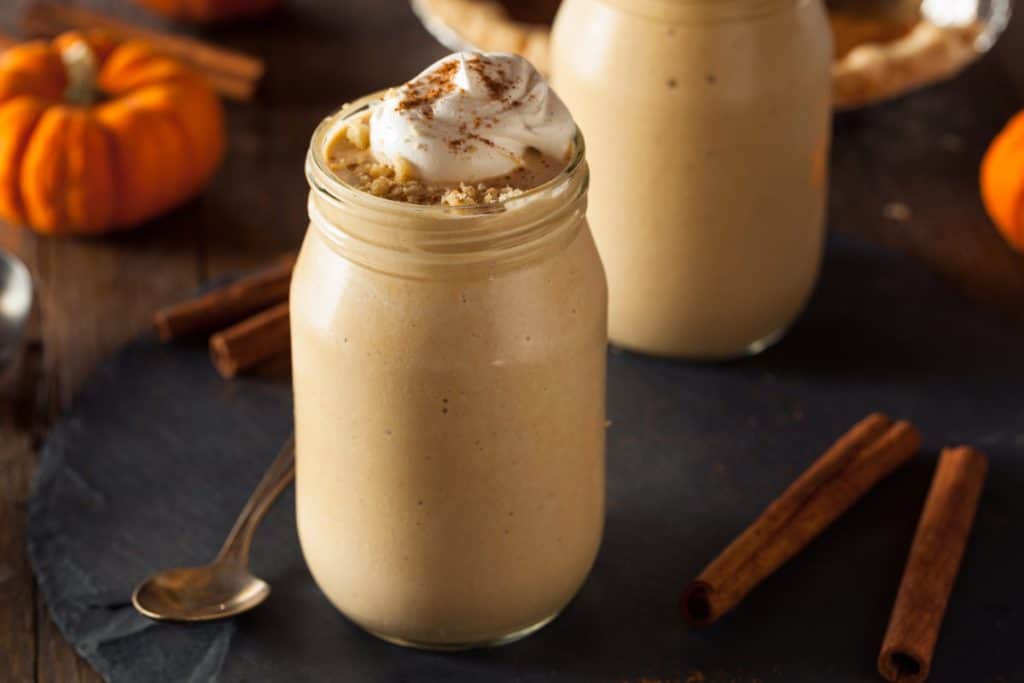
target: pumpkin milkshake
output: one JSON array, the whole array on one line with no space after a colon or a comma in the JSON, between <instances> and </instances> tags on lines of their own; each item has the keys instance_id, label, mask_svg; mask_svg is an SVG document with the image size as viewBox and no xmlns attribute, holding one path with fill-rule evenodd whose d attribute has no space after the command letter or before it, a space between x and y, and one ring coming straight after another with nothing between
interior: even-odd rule
<instances>
[{"instance_id":1,"label":"pumpkin milkshake","mask_svg":"<svg viewBox=\"0 0 1024 683\"><path fill-rule=\"evenodd\" d=\"M610 336L613 343L642 352L699 359L721 359L759 352L780 337L804 307L816 282L823 249L830 131L831 37L820 0L564 0L552 33L552 78L589 140L588 157L594 170L589 216L610 283Z\"/></svg>"},{"instance_id":2,"label":"pumpkin milkshake","mask_svg":"<svg viewBox=\"0 0 1024 683\"><path fill-rule=\"evenodd\" d=\"M587 176L581 137L563 104L527 62L511 55L466 53L445 58L400 88L356 102L320 124L307 159L311 221L292 282L291 313L297 449L297 521L303 552L316 582L335 606L363 628L394 643L451 650L500 643L524 636L553 619L579 589L596 555L603 527L606 303L604 274L584 218Z\"/></svg>"}]
</instances>

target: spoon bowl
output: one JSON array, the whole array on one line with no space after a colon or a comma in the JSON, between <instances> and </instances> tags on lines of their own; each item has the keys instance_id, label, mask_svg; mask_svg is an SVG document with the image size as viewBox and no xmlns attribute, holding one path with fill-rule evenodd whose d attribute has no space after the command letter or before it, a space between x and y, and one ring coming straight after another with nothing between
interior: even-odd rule
<instances>
[{"instance_id":1,"label":"spoon bowl","mask_svg":"<svg viewBox=\"0 0 1024 683\"><path fill-rule=\"evenodd\" d=\"M214 620L238 615L261 604L270 595L270 585L248 572L248 559L253 536L261 520L282 492L294 478L294 438L289 438L246 503L215 560L207 565L163 570L146 579L133 591L132 604L138 612L155 620L189 622Z\"/></svg>"},{"instance_id":2,"label":"spoon bowl","mask_svg":"<svg viewBox=\"0 0 1024 683\"><path fill-rule=\"evenodd\" d=\"M139 612L153 619L176 621L203 621L231 617L254 608L264 601L270 594L270 585L244 570L238 571L215 563L198 567L176 568L163 571L154 575L137 587L132 597L132 603Z\"/></svg>"},{"instance_id":3,"label":"spoon bowl","mask_svg":"<svg viewBox=\"0 0 1024 683\"><path fill-rule=\"evenodd\" d=\"M33 286L31 276L25 265L16 256L0 250L0 371L6 368L15 356L20 344L31 309L33 296Z\"/></svg>"}]
</instances>

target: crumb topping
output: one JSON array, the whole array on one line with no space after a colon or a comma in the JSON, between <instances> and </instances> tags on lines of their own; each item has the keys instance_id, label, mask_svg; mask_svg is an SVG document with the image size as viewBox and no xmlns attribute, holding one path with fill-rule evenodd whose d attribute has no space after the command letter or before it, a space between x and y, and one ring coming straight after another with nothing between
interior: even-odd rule
<instances>
[{"instance_id":1,"label":"crumb topping","mask_svg":"<svg viewBox=\"0 0 1024 683\"><path fill-rule=\"evenodd\" d=\"M340 179L356 189L380 197L403 202L424 205L464 206L501 203L523 194L525 188L532 187L554 176L558 167L550 160L536 154L529 168L517 169L514 173L485 182L470 183L462 182L449 186L429 184L418 179L412 164L402 158L392 165L379 162L370 152L369 113L363 113L339 128L328 145L327 154L328 166ZM450 141L449 145L465 145L471 150L470 140L478 140L485 145L489 141L467 132L467 141Z\"/></svg>"}]
</instances>

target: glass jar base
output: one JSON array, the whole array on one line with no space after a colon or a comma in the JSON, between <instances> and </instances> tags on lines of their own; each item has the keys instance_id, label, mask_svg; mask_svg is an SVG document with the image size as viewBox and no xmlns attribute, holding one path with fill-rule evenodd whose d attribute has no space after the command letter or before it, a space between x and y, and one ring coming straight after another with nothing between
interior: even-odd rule
<instances>
[{"instance_id":1,"label":"glass jar base","mask_svg":"<svg viewBox=\"0 0 1024 683\"><path fill-rule=\"evenodd\" d=\"M527 637L546 626L556 618L560 611L536 623L503 636L492 639L461 643L433 643L408 640L368 630L370 634L392 644L415 649L434 651L461 651L473 649L498 647L512 643Z\"/></svg>"},{"instance_id":2,"label":"glass jar base","mask_svg":"<svg viewBox=\"0 0 1024 683\"><path fill-rule=\"evenodd\" d=\"M638 354L694 362L727 362L759 355L779 342L787 333L789 329L788 324L749 344L737 353L713 354L691 354L687 353L648 349L626 343L621 343L612 337L609 342L613 349L619 349Z\"/></svg>"}]
</instances>

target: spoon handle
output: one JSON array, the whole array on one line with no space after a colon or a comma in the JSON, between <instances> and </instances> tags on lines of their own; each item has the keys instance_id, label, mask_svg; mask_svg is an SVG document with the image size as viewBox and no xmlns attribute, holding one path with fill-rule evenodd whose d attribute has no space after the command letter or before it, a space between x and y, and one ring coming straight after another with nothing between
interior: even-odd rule
<instances>
[{"instance_id":1,"label":"spoon handle","mask_svg":"<svg viewBox=\"0 0 1024 683\"><path fill-rule=\"evenodd\" d=\"M216 562L232 562L244 567L248 564L248 558L253 536L261 521L278 497L293 480L295 473L295 461L294 436L285 443L244 506L217 557Z\"/></svg>"}]
</instances>

